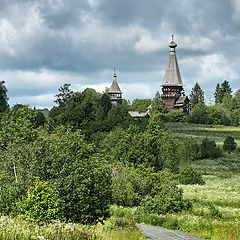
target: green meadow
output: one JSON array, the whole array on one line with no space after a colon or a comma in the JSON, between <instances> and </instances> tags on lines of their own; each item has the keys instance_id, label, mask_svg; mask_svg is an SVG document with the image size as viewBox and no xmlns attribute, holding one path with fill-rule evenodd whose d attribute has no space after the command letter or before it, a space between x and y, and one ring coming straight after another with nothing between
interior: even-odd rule
<instances>
[{"instance_id":1,"label":"green meadow","mask_svg":"<svg viewBox=\"0 0 240 240\"><path fill-rule=\"evenodd\" d=\"M184 191L184 195L185 199L189 199L193 204L193 208L191 212L186 212L184 216L189 217L193 222L197 221L203 225L202 227L189 229L191 231L206 239L217 239L221 240L228 239L240 239L240 128L238 127L199 125L183 123L168 123L167 125L174 133L178 138L192 137L199 143L206 137L212 140L215 140L217 144L221 146L227 136L233 136L238 145L238 149L230 154L224 152L222 157L215 159L205 159L192 162L192 166L201 172L206 183L205 185L181 185Z\"/></svg>"},{"instance_id":2,"label":"green meadow","mask_svg":"<svg viewBox=\"0 0 240 240\"><path fill-rule=\"evenodd\" d=\"M230 154L223 152L223 156L216 159L207 159L197 160L190 163L187 161L181 163L181 167L185 167L190 164L202 174L206 184L204 185L179 185L183 190L184 198L192 203L192 210L186 210L181 213L174 214L160 215L138 214L137 209L125 208L114 206L110 209L115 217L125 217L134 221L154 225L185 232L189 232L204 239L221 240L240 240L240 127L231 127L200 125L184 123L166 123L167 127L172 130L177 138L176 141L180 141L184 138L189 137L193 137L199 144L206 137L215 141L220 147L227 136L232 136L238 144L238 149Z\"/></svg>"}]
</instances>

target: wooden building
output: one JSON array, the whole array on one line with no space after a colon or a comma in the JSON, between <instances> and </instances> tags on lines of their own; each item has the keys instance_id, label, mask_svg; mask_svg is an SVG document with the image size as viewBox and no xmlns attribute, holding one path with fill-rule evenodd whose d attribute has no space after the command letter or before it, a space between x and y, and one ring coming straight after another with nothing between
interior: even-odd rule
<instances>
[{"instance_id":1,"label":"wooden building","mask_svg":"<svg viewBox=\"0 0 240 240\"><path fill-rule=\"evenodd\" d=\"M182 108L185 114L189 114L190 109L190 105L188 97L186 96L185 95L183 87L183 83L181 77L177 60L175 48L177 47L177 45L174 41L173 36L172 34L172 40L169 45L170 49L170 54L162 85L162 93L161 97L167 108L168 113L169 112L173 110L180 109Z\"/></svg>"},{"instance_id":2,"label":"wooden building","mask_svg":"<svg viewBox=\"0 0 240 240\"><path fill-rule=\"evenodd\" d=\"M122 104L122 93L119 86L117 82L117 75L115 69L114 70L114 76L113 74L114 79L110 88L108 92L108 94L110 98L112 105L113 105L117 106Z\"/></svg>"}]
</instances>

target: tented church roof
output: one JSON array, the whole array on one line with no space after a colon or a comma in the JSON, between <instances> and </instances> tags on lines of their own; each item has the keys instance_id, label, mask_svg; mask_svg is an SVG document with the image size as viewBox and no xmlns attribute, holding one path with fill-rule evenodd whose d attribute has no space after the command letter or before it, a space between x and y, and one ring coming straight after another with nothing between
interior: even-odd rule
<instances>
[{"instance_id":1,"label":"tented church roof","mask_svg":"<svg viewBox=\"0 0 240 240\"><path fill-rule=\"evenodd\" d=\"M177 44L172 40L169 45L170 49L170 54L167 67L165 73L163 81L162 86L183 86L183 84L180 73L177 60L175 49L177 46Z\"/></svg>"},{"instance_id":2,"label":"tented church roof","mask_svg":"<svg viewBox=\"0 0 240 240\"><path fill-rule=\"evenodd\" d=\"M109 90L109 93L121 93L121 91L116 79L117 77L116 73L114 73L114 76L113 74L114 79L111 86Z\"/></svg>"}]
</instances>

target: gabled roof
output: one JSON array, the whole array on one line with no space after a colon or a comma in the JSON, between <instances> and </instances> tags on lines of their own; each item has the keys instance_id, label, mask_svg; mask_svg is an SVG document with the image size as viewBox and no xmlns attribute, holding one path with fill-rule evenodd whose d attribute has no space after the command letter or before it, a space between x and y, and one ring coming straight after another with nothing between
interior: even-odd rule
<instances>
[{"instance_id":1,"label":"gabled roof","mask_svg":"<svg viewBox=\"0 0 240 240\"><path fill-rule=\"evenodd\" d=\"M41 112L42 112L46 119L47 117L48 119L49 110L46 108L42 109L37 109Z\"/></svg>"},{"instance_id":2,"label":"gabled roof","mask_svg":"<svg viewBox=\"0 0 240 240\"><path fill-rule=\"evenodd\" d=\"M145 117L149 115L148 112L142 112L132 111L128 111L129 114L134 118L140 118Z\"/></svg>"},{"instance_id":3,"label":"gabled roof","mask_svg":"<svg viewBox=\"0 0 240 240\"><path fill-rule=\"evenodd\" d=\"M175 49L177 46L177 44L172 40L169 45L170 49L170 54L167 67L165 73L163 81L162 86L183 86L183 84L180 73L177 60Z\"/></svg>"}]
</instances>

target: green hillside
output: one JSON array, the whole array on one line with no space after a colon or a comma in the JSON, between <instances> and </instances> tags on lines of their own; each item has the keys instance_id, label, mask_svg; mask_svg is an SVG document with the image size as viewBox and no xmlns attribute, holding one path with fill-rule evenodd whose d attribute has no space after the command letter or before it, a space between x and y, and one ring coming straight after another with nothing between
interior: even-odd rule
<instances>
[{"instance_id":1,"label":"green hillside","mask_svg":"<svg viewBox=\"0 0 240 240\"><path fill-rule=\"evenodd\" d=\"M184 197L192 201L193 203L193 209L191 213L184 213L194 221L201 222L202 226L197 229L191 229L195 232L198 232L203 237L207 239L217 239L221 240L228 239L240 239L240 156L240 127L231 127L200 125L176 123L168 123L167 125L174 133L178 138L188 137L192 137L200 143L204 137L215 140L218 145L222 145L227 136L233 136L238 145L238 149L230 154L224 153L223 157L212 159L206 159L194 161L191 165L200 171L203 175L206 185L184 185L180 186L184 189Z\"/></svg>"}]
</instances>

